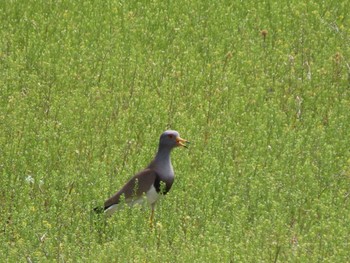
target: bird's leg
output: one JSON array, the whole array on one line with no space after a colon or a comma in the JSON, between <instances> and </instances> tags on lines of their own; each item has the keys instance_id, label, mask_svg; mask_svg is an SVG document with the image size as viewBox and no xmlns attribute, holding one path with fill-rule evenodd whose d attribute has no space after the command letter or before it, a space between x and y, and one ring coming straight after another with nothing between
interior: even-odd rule
<instances>
[{"instance_id":1,"label":"bird's leg","mask_svg":"<svg viewBox=\"0 0 350 263\"><path fill-rule=\"evenodd\" d=\"M152 204L151 206L151 210L150 223L150 227L153 228L153 220L154 216L155 204Z\"/></svg>"}]
</instances>

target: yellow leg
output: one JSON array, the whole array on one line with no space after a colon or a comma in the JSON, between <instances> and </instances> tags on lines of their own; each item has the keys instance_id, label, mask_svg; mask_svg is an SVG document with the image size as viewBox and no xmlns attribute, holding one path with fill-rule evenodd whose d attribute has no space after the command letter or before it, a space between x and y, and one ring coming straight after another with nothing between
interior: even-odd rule
<instances>
[{"instance_id":1,"label":"yellow leg","mask_svg":"<svg viewBox=\"0 0 350 263\"><path fill-rule=\"evenodd\" d=\"M150 224L151 229L153 226L153 221L154 215L155 205L153 204L151 205L151 209Z\"/></svg>"}]
</instances>

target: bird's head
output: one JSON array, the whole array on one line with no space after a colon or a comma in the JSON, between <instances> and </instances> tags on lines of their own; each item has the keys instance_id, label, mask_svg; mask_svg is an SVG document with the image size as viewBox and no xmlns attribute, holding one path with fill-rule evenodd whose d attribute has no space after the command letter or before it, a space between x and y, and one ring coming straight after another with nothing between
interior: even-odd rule
<instances>
[{"instance_id":1,"label":"bird's head","mask_svg":"<svg viewBox=\"0 0 350 263\"><path fill-rule=\"evenodd\" d=\"M164 132L163 132L161 136L160 137L160 146L164 146L171 147L171 148L180 146L188 148L187 147L186 143L187 144L190 142L180 137L178 132L173 130L168 130Z\"/></svg>"}]
</instances>

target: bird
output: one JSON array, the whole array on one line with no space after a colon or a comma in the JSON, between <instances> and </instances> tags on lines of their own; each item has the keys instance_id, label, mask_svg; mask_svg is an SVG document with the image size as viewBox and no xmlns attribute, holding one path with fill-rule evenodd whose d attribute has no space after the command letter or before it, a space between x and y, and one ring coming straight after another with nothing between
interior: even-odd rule
<instances>
[{"instance_id":1,"label":"bird","mask_svg":"<svg viewBox=\"0 0 350 263\"><path fill-rule=\"evenodd\" d=\"M170 156L173 149L177 147L183 147L187 148L188 140L182 139L177 131L173 130L167 130L160 135L158 150L154 158L146 168L137 173L118 191L112 196L104 202L104 207L95 208L95 212L104 212L105 215L110 216L117 211L122 200L131 207L135 204L143 203L146 199L151 208L150 224L152 224L154 215L155 205L160 196L167 194L170 190L173 184L175 176Z\"/></svg>"}]
</instances>

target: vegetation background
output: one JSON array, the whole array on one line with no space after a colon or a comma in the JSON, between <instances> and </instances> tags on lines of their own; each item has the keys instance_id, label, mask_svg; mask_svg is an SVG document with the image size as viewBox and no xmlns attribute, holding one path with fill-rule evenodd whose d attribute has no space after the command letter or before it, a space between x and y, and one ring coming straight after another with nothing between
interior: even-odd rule
<instances>
[{"instance_id":1,"label":"vegetation background","mask_svg":"<svg viewBox=\"0 0 350 263\"><path fill-rule=\"evenodd\" d=\"M349 262L350 220L350 32L349 1L134 1L67 1L18 1L0 1L0 243L0 256L4 262L337 262ZM159 135L167 128L177 129L183 137L192 141L190 150L176 149L173 153L176 180L171 192L158 203L153 230L148 225L149 209L125 209L109 219L96 218L90 210L113 193L131 176L146 165L156 151Z\"/></svg>"}]
</instances>

